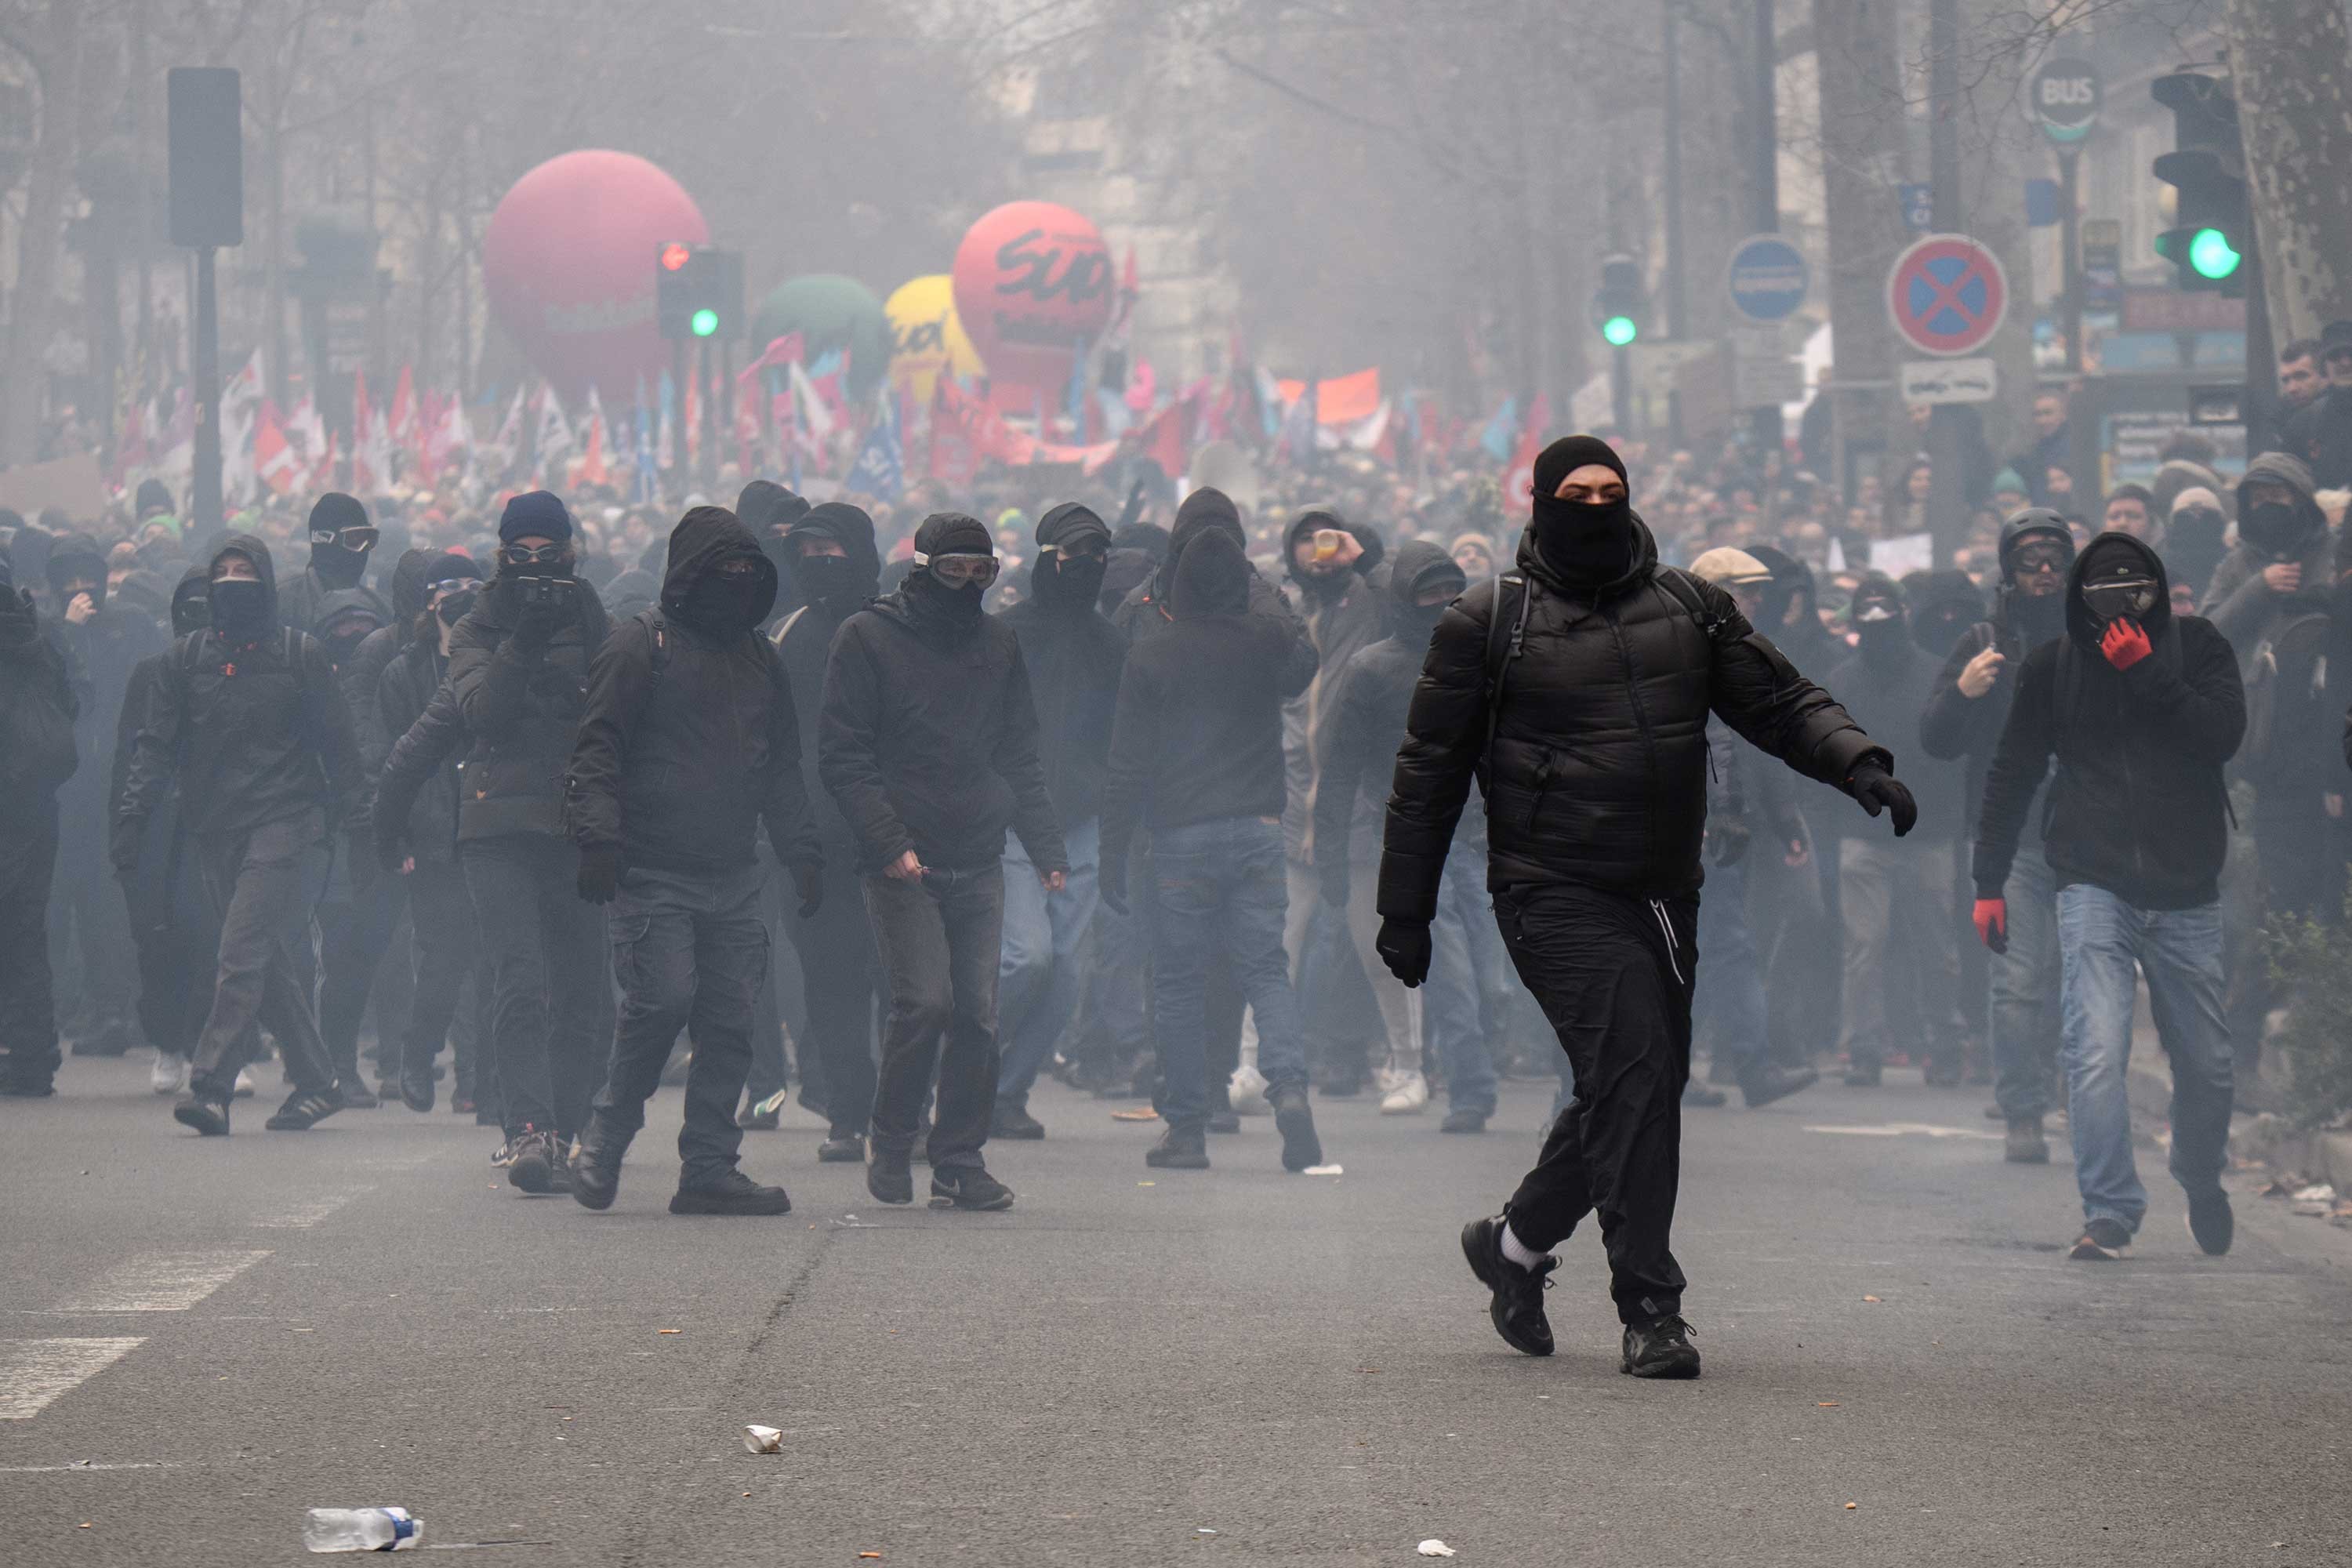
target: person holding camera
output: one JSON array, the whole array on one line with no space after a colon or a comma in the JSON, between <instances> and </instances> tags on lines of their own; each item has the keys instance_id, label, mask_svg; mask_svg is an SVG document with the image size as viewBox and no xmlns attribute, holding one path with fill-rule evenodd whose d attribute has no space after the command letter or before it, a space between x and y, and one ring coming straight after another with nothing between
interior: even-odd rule
<instances>
[{"instance_id":1,"label":"person holding camera","mask_svg":"<svg viewBox=\"0 0 2352 1568\"><path fill-rule=\"evenodd\" d=\"M577 896L581 858L566 828L566 774L586 702L588 666L608 634L607 616L592 585L575 578L574 529L562 500L539 489L512 497L501 514L496 574L478 604L451 633L447 679L472 745L462 773L457 841L492 973L491 1060L507 1141L500 1157L513 1186L534 1194L562 1185L571 1140L583 1125L610 1036L611 992L599 912Z\"/></svg>"}]
</instances>

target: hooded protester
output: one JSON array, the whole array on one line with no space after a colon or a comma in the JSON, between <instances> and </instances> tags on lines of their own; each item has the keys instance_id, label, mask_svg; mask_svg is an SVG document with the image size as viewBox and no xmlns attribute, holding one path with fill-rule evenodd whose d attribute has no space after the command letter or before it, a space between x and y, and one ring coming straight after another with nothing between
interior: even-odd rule
<instances>
[{"instance_id":1,"label":"hooded protester","mask_svg":"<svg viewBox=\"0 0 2352 1568\"><path fill-rule=\"evenodd\" d=\"M1951 847L1963 825L1962 775L1956 764L1932 760L1906 772L1919 804L1921 829L1893 844L1864 836L1851 818L1839 819L1839 871L1844 934L1843 1015L1841 1042L1849 1086L1876 1086L1890 1046L1889 1001L1894 994L1910 995L1928 1035L1910 1054L1926 1056L1926 1081L1932 1087L1961 1083L1967 1029L1958 1005L1958 937L1952 926L1958 873ZM1916 724L1929 704L1940 662L1912 633L1902 589L1881 573L1866 573L1854 589L1851 615L1859 642L1853 652L1830 672L1830 681L1854 719L1882 733L1899 733Z\"/></svg>"},{"instance_id":2,"label":"hooded protester","mask_svg":"<svg viewBox=\"0 0 2352 1568\"><path fill-rule=\"evenodd\" d=\"M812 507L793 528L792 576L802 595L801 604L778 623L772 636L789 683L799 726L798 756L814 833L822 853L824 896L818 911L805 918L774 916L799 957L809 1040L803 1047L803 1089L818 1077L808 1070L807 1050L814 1050L824 1089L822 1104L830 1130L817 1154L824 1163L862 1163L875 1092L874 1014L880 973L859 884L859 846L856 831L819 779L817 720L823 704L829 648L844 620L871 601L878 589L880 565L872 520L863 510L841 501ZM757 1105L784 1087L780 1044L773 1062L755 1054L749 1090Z\"/></svg>"},{"instance_id":3,"label":"hooded protester","mask_svg":"<svg viewBox=\"0 0 2352 1568\"><path fill-rule=\"evenodd\" d=\"M394 1090L411 1110L431 1110L436 1096L432 1065L445 1041L454 1048L453 1110L476 1110L478 1056L488 1038L488 999L492 984L457 848L460 783L456 761L463 733L455 697L445 686L454 631L480 599L481 573L469 557L452 552L431 557L412 552L394 572L396 607L415 611L405 641L378 678L363 733L404 739L382 754L373 818L378 863L399 880L412 910L410 961L415 999L391 1067ZM421 723L436 741L435 762L419 766L429 748L405 740Z\"/></svg>"},{"instance_id":4,"label":"hooded protester","mask_svg":"<svg viewBox=\"0 0 2352 1568\"><path fill-rule=\"evenodd\" d=\"M45 569L57 615L43 627L78 687L77 745L83 764L58 793L59 836L49 933L52 972L79 980L64 1001L62 1024L77 1055L121 1056L135 1043L135 949L122 902L104 878L109 842L109 784L114 773L116 742L127 686L136 665L168 646L159 626L147 615L109 600L106 552L86 534L68 533L54 541ZM69 950L79 963L63 963Z\"/></svg>"},{"instance_id":5,"label":"hooded protester","mask_svg":"<svg viewBox=\"0 0 2352 1568\"><path fill-rule=\"evenodd\" d=\"M1311 646L1301 647L1286 616L1253 609L1255 574L1232 534L1215 527L1180 546L1171 589L1172 622L1129 651L1119 687L1103 807L1102 899L1117 912L1127 909L1129 850L1139 829L1149 829L1152 907L1149 927L1154 1022L1167 1132L1145 1161L1156 1168L1206 1169L1205 1130L1212 1105L1203 1012L1206 966L1213 952L1226 954L1257 1022L1260 1068L1284 1142L1284 1168L1295 1173L1322 1162L1309 1102L1302 1026L1283 943L1287 894L1278 820L1285 795L1282 705L1306 689L1317 668Z\"/></svg>"},{"instance_id":6,"label":"hooded protester","mask_svg":"<svg viewBox=\"0 0 2352 1568\"><path fill-rule=\"evenodd\" d=\"M2224 1011L2220 878L2229 842L2224 766L2237 751L2248 720L2244 689L2228 642L2209 621L2173 615L2164 567L2153 550L2132 537L2109 531L2094 539L2072 566L2065 598L2065 634L2027 655L1985 787L1974 858L1976 930L1996 954L2008 942L2007 887L2027 813L2047 776L2043 847L2056 886L2069 1131L2086 1223L2071 1256L2088 1261L2120 1258L2142 1222L2147 1200L2134 1166L2126 1085L2137 973L2146 976L2156 1029L2172 1068L2170 1169L2188 1194L2191 1234L2209 1255L2227 1252L2234 1226L2221 1184L2233 1096L2232 1055Z\"/></svg>"},{"instance_id":7,"label":"hooded protester","mask_svg":"<svg viewBox=\"0 0 2352 1568\"><path fill-rule=\"evenodd\" d=\"M309 515L310 561L303 574L281 590L279 610L288 626L310 632L329 611L329 595L339 593L358 594L371 605L379 626L393 622L394 609L364 581L373 552L383 536L359 499L341 492L328 492L316 500Z\"/></svg>"},{"instance_id":8,"label":"hooded protester","mask_svg":"<svg viewBox=\"0 0 2352 1568\"><path fill-rule=\"evenodd\" d=\"M1706 801L1706 717L1717 711L1752 744L1910 831L1917 808L1892 773L1893 757L1748 625L1727 593L1658 563L1654 536L1631 507L1622 463L1605 441L1576 436L1553 442L1533 465L1533 511L1512 574L1465 592L1440 618L1416 689L1390 800L1379 893L1383 961L1409 986L1426 978L1443 867L1475 772L1483 778L1489 831L1488 885L1511 957L1573 1061L1579 1098L1552 1125L1539 1160L1501 1216L1470 1222L1462 1239L1473 1269L1493 1294L1489 1315L1507 1343L1532 1355L1553 1348L1541 1301L1552 1249L1598 1210L1624 1336L1622 1369L1642 1376L1691 1377L1700 1369L1679 1310L1685 1278L1668 1246L1678 1174L1680 1096L1688 1076L1693 942Z\"/></svg>"},{"instance_id":9,"label":"hooded protester","mask_svg":"<svg viewBox=\"0 0 2352 1568\"><path fill-rule=\"evenodd\" d=\"M562 1153L584 1124L610 1030L611 971L601 919L577 896L584 860L570 837L565 782L587 696L590 662L607 638L608 620L594 589L575 577L575 531L568 508L552 493L539 489L513 496L501 510L496 574L450 636L447 679L463 729L443 731L445 744L460 734L468 744L458 823L459 855L493 974L491 1079L498 1085L509 1184L527 1194L562 1190L570 1180ZM419 726L394 749L393 764L429 772L442 758L425 748ZM401 756L410 739L419 742L420 755Z\"/></svg>"},{"instance_id":10,"label":"hooded protester","mask_svg":"<svg viewBox=\"0 0 2352 1568\"><path fill-rule=\"evenodd\" d=\"M771 480L755 479L741 488L734 512L741 526L752 535L778 574L777 614L788 613L803 602L793 578L794 553L787 543L793 529L812 510L809 502L788 489ZM615 619L625 618L615 609ZM607 594L608 605L614 597Z\"/></svg>"},{"instance_id":11,"label":"hooded protester","mask_svg":"<svg viewBox=\"0 0 2352 1568\"><path fill-rule=\"evenodd\" d=\"M1249 543L1236 504L1214 487L1203 487L1188 493L1179 509L1169 534L1167 552L1150 575L1123 599L1110 619L1132 645L1165 630L1174 623L1170 603L1176 571L1188 544L1207 531L1224 532L1246 554ZM1280 615L1292 628L1295 640L1312 646L1307 629L1283 595L1252 568L1249 576L1250 608L1254 613Z\"/></svg>"},{"instance_id":12,"label":"hooded protester","mask_svg":"<svg viewBox=\"0 0 2352 1568\"><path fill-rule=\"evenodd\" d=\"M1003 1210L1014 1197L983 1165L1000 1069L995 999L1004 902L1002 860L1007 827L1013 829L1048 892L1062 891L1068 866L1039 756L1035 707L1018 636L982 609L999 566L988 528L964 513L932 513L915 532L910 572L901 588L847 616L831 645L819 724L819 777L856 834L863 894L889 994L867 1171L868 1192L884 1204L912 1202L911 1154L936 1066L937 1108L928 1143L933 1201L961 1209Z\"/></svg>"},{"instance_id":13,"label":"hooded protester","mask_svg":"<svg viewBox=\"0 0 2352 1568\"><path fill-rule=\"evenodd\" d=\"M209 918L201 869L191 856L184 855L177 785L168 792L142 839L138 863L120 879L138 960L140 1024L156 1051L149 1085L157 1094L175 1094L185 1089L196 1035L208 1005L212 958L218 946L218 931ZM134 666L125 688L109 786L108 821L119 819L137 732L175 654L169 643ZM207 566L188 566L170 599L170 632L174 640L208 626L210 582Z\"/></svg>"},{"instance_id":14,"label":"hooded protester","mask_svg":"<svg viewBox=\"0 0 2352 1568\"><path fill-rule=\"evenodd\" d=\"M296 1088L266 1125L273 1130L305 1130L345 1104L320 1038L295 948L306 942L318 868L336 826L352 818L360 797L360 763L349 713L325 651L310 636L284 625L268 546L251 535L231 534L209 559L209 626L181 637L153 689L135 740L116 819L111 855L120 875L139 866L144 839L176 785L182 829L202 870L219 936L211 1005L197 1039L187 1089L173 1107L174 1119L207 1136L229 1132L229 1103L259 1023L274 1036Z\"/></svg>"},{"instance_id":15,"label":"hooded protester","mask_svg":"<svg viewBox=\"0 0 2352 1568\"><path fill-rule=\"evenodd\" d=\"M142 525L156 516L171 517L176 512L176 506L169 488L160 479L150 478L142 481L134 492L134 511L137 521Z\"/></svg>"},{"instance_id":16,"label":"hooded protester","mask_svg":"<svg viewBox=\"0 0 2352 1568\"><path fill-rule=\"evenodd\" d=\"M1480 1133L1495 1110L1497 1081L1490 1047L1500 1026L1504 997L1489 995L1482 978L1494 970L1474 956L1493 937L1477 857L1485 844L1485 817L1475 800L1469 802L1440 887L1427 1007L1389 973L1377 955L1376 878L1354 876L1354 868L1377 860L1378 815L1367 834L1360 826L1366 804L1379 810L1432 633L1447 606L1468 586L1458 560L1437 545L1415 539L1398 547L1390 575L1390 636L1356 652L1337 688L1314 813L1318 873L1324 901L1344 911L1361 960L1389 1011L1388 989L1418 1015L1428 1053L1444 1077L1450 1106L1440 1131L1452 1133Z\"/></svg>"},{"instance_id":17,"label":"hooded protester","mask_svg":"<svg viewBox=\"0 0 2352 1568\"><path fill-rule=\"evenodd\" d=\"M1965 762L1964 796L1972 832L1990 766L2011 711L2019 672L2029 654L2065 634L2066 579L2076 554L2065 520L2050 509L2028 508L2003 522L2000 545L2001 583L1993 616L1966 632L1945 660L1920 721L1921 749L1936 760ZM2036 814L2021 818L2019 840L2006 879L2010 926L2005 948L1990 957L1988 1015L1998 1104L2007 1125L2005 1158L2012 1163L2044 1163L2050 1156L2042 1121L2055 1101L2059 1037L2060 960L2056 925L2056 889Z\"/></svg>"},{"instance_id":18,"label":"hooded protester","mask_svg":"<svg viewBox=\"0 0 2352 1568\"><path fill-rule=\"evenodd\" d=\"M1903 582L1908 627L1916 645L1937 660L1943 659L1968 628L1982 622L1987 609L1982 593L1966 574L1953 569L1919 574Z\"/></svg>"},{"instance_id":19,"label":"hooded protester","mask_svg":"<svg viewBox=\"0 0 2352 1568\"><path fill-rule=\"evenodd\" d=\"M50 1095L59 1058L46 921L58 847L58 791L81 766L76 726L80 705L63 654L43 635L34 595L16 585L8 553L0 552L0 1095L32 1098Z\"/></svg>"},{"instance_id":20,"label":"hooded protester","mask_svg":"<svg viewBox=\"0 0 2352 1568\"><path fill-rule=\"evenodd\" d=\"M2231 550L2225 539L2230 521L2215 490L2200 484L2181 488L2173 497L2168 510L2162 552L2169 576L2176 585L2187 585L2195 602L2200 602L2216 571Z\"/></svg>"},{"instance_id":21,"label":"hooded protester","mask_svg":"<svg viewBox=\"0 0 2352 1568\"><path fill-rule=\"evenodd\" d=\"M631 617L657 603L660 591L660 580L653 574L635 567L617 574L602 593L609 615L614 622Z\"/></svg>"},{"instance_id":22,"label":"hooded protester","mask_svg":"<svg viewBox=\"0 0 2352 1568\"><path fill-rule=\"evenodd\" d=\"M778 572L757 539L730 511L708 505L688 510L672 533L660 606L621 624L595 656L570 775L571 820L581 852L580 896L607 912L622 997L609 1068L573 1163L571 1191L583 1206L604 1210L614 1201L624 1157L681 1028L693 1036L674 1214L758 1215L790 1212L785 1190L755 1183L740 1170L736 1105L749 1072L757 994L768 981L769 942L761 910L765 875L755 850L760 827L794 882L804 919L823 902L822 858L808 817L792 691L774 647L758 633L776 600Z\"/></svg>"},{"instance_id":23,"label":"hooded protester","mask_svg":"<svg viewBox=\"0 0 2352 1568\"><path fill-rule=\"evenodd\" d=\"M1042 1139L1045 1130L1026 1110L1037 1074L1075 1013L1080 985L1079 946L1094 920L1097 900L1102 796L1126 642L1099 610L1111 532L1093 510L1073 501L1045 510L1034 531L1038 550L1024 598L999 617L1016 636L1029 673L1047 791L1070 866L1062 893L1046 896L1016 836L1007 833L1003 953L998 980L1000 1037L1003 1042L992 1133L997 1138Z\"/></svg>"},{"instance_id":24,"label":"hooded protester","mask_svg":"<svg viewBox=\"0 0 2352 1568\"><path fill-rule=\"evenodd\" d=\"M1156 524L1137 522L1117 530L1111 536L1099 608L1107 617L1114 616L1128 595L1156 572L1170 552L1170 531Z\"/></svg>"}]
</instances>

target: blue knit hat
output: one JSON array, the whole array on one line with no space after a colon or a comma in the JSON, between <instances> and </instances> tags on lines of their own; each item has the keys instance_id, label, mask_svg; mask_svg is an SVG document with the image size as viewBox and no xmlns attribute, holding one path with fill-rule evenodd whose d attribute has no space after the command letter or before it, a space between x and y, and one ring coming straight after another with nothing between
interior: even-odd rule
<instances>
[{"instance_id":1,"label":"blue knit hat","mask_svg":"<svg viewBox=\"0 0 2352 1568\"><path fill-rule=\"evenodd\" d=\"M551 492L542 489L520 493L509 499L504 507L499 527L499 537L501 544L510 544L521 537L539 537L558 542L569 541L574 532L572 518L562 500Z\"/></svg>"}]
</instances>

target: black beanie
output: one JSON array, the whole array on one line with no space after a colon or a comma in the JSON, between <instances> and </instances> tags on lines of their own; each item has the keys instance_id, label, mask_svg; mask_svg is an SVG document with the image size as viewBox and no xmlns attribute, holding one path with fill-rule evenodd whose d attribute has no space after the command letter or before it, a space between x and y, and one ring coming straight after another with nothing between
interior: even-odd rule
<instances>
[{"instance_id":1,"label":"black beanie","mask_svg":"<svg viewBox=\"0 0 2352 1568\"><path fill-rule=\"evenodd\" d=\"M1622 480L1627 477L1622 459L1607 442L1592 436L1578 435L1559 438L1543 449L1533 466L1533 492L1539 496L1553 496L1563 479L1578 468L1597 464L1612 468Z\"/></svg>"},{"instance_id":2,"label":"black beanie","mask_svg":"<svg viewBox=\"0 0 2352 1568\"><path fill-rule=\"evenodd\" d=\"M483 575L479 567L470 557L455 552L448 552L434 557L427 566L424 581L428 585L444 582L463 579L481 581Z\"/></svg>"},{"instance_id":3,"label":"black beanie","mask_svg":"<svg viewBox=\"0 0 2352 1568\"><path fill-rule=\"evenodd\" d=\"M363 504L354 497L341 492L329 492L320 496L309 513L308 528L312 531L340 531L344 529L371 526L369 516Z\"/></svg>"},{"instance_id":4,"label":"black beanie","mask_svg":"<svg viewBox=\"0 0 2352 1568\"><path fill-rule=\"evenodd\" d=\"M572 521L563 502L551 492L542 489L520 493L509 499L504 507L499 527L499 540L505 545L525 537L541 537L554 542L569 542L573 532Z\"/></svg>"},{"instance_id":5,"label":"black beanie","mask_svg":"<svg viewBox=\"0 0 2352 1568\"><path fill-rule=\"evenodd\" d=\"M142 481L135 493L134 514L142 519L152 511L174 513L177 510L170 489L160 479L150 478Z\"/></svg>"},{"instance_id":6,"label":"black beanie","mask_svg":"<svg viewBox=\"0 0 2352 1568\"><path fill-rule=\"evenodd\" d=\"M994 540L986 527L973 517L962 513L942 512L929 515L917 531L913 542L917 554L926 558L947 554L994 555Z\"/></svg>"}]
</instances>

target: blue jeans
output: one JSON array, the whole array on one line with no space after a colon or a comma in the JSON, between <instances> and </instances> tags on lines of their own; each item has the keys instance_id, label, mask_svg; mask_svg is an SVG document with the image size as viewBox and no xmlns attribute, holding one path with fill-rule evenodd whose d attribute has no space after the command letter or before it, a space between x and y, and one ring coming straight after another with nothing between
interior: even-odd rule
<instances>
[{"instance_id":1,"label":"blue jeans","mask_svg":"<svg viewBox=\"0 0 2352 1568\"><path fill-rule=\"evenodd\" d=\"M2105 889L2080 883L2059 889L2056 907L2063 968L2063 1058L2068 1082L2070 1134L2085 1217L2112 1219L2137 1232L2147 1201L2134 1164L2126 1081L2135 1000L2135 965L2147 976L2157 1034L2171 1062L2173 1079L2171 1173L2192 1194L2217 1190L2225 1158L2233 1095L2233 1058L2222 1003L2221 920L2219 903L2178 910L2137 910Z\"/></svg>"},{"instance_id":2,"label":"blue jeans","mask_svg":"<svg viewBox=\"0 0 2352 1568\"><path fill-rule=\"evenodd\" d=\"M1441 882L1436 912L1432 923L1433 955L1423 1002L1423 1030L1453 1108L1476 1110L1491 1115L1496 1110L1497 1081L1489 1043L1500 1026L1497 966L1507 964L1484 883L1484 869L1475 855L1450 854Z\"/></svg>"},{"instance_id":3,"label":"blue jeans","mask_svg":"<svg viewBox=\"0 0 2352 1568\"><path fill-rule=\"evenodd\" d=\"M1997 1102L2011 1120L2032 1120L2042 1116L2055 1101L2055 1063L2061 1032L2058 1002L2062 974L2053 875L2038 844L2019 847L2004 890L2007 917L2006 952L1989 955L1989 1018Z\"/></svg>"},{"instance_id":4,"label":"blue jeans","mask_svg":"<svg viewBox=\"0 0 2352 1568\"><path fill-rule=\"evenodd\" d=\"M1039 1070L1076 1010L1080 983L1077 951L1098 905L1099 820L1091 818L1063 828L1070 866L1062 893L1046 894L1017 838L1008 830L1005 853L1003 947L998 984L999 1033L1002 1053L996 1092L998 1100L1024 1105Z\"/></svg>"},{"instance_id":5,"label":"blue jeans","mask_svg":"<svg viewBox=\"0 0 2352 1568\"><path fill-rule=\"evenodd\" d=\"M1199 1129L1210 1111L1203 1006L1205 969L1213 951L1225 952L1256 1021L1259 1067L1271 1090L1305 1086L1307 1079L1301 1019L1282 942L1287 899L1282 829L1278 818L1226 817L1153 831L1151 927L1155 1034L1162 1074L1157 1108L1171 1127Z\"/></svg>"},{"instance_id":6,"label":"blue jeans","mask_svg":"<svg viewBox=\"0 0 2352 1568\"><path fill-rule=\"evenodd\" d=\"M1709 866L1698 909L1697 942L1703 963L1698 969L1694 1011L1714 1047L1716 1062L1743 1079L1759 1064L1768 1044L1768 1012L1759 951L1747 916L1745 864L1734 863Z\"/></svg>"}]
</instances>

